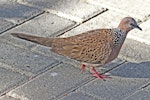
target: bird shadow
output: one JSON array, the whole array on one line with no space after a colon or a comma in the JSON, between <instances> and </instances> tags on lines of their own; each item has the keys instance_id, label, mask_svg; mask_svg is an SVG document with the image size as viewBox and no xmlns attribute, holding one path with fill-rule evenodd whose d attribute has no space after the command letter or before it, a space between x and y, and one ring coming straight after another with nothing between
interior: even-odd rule
<instances>
[{"instance_id":1,"label":"bird shadow","mask_svg":"<svg viewBox=\"0 0 150 100\"><path fill-rule=\"evenodd\" d=\"M135 63L131 62L127 62L114 69L110 71L111 75L120 77L131 78L150 78L150 61L145 61L147 62Z\"/></svg>"}]
</instances>

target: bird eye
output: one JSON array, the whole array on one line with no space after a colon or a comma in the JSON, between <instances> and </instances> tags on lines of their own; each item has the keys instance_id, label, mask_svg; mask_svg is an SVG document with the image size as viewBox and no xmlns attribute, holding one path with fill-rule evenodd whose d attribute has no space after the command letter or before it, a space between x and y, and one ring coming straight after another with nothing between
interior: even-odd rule
<instances>
[{"instance_id":1,"label":"bird eye","mask_svg":"<svg viewBox=\"0 0 150 100\"><path fill-rule=\"evenodd\" d=\"M132 23L129 24L132 26L134 26L134 24Z\"/></svg>"}]
</instances>

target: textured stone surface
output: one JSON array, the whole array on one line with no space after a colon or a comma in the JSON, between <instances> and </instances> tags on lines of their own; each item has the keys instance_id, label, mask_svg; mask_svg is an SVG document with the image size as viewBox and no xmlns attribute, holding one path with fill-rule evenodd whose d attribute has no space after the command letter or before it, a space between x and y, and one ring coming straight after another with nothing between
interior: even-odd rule
<instances>
[{"instance_id":1,"label":"textured stone surface","mask_svg":"<svg viewBox=\"0 0 150 100\"><path fill-rule=\"evenodd\" d=\"M33 80L18 88L13 90L8 93L10 95L16 94L20 96L24 96L30 100L52 100L50 99L55 98L61 95L65 95L72 89L77 87L87 80L88 74L86 73L81 74L80 70L76 68L71 65L67 64L62 64L53 69L41 75Z\"/></svg>"},{"instance_id":2,"label":"textured stone surface","mask_svg":"<svg viewBox=\"0 0 150 100\"><path fill-rule=\"evenodd\" d=\"M57 13L58 15L69 18L73 20L81 22L86 19L90 17L92 16L90 15L94 15L96 14L104 11L105 9L99 6L95 6L85 3L84 0L72 0L74 1L70 0L52 0L46 1L48 0L41 0L43 1L39 0L34 1L32 0L27 0L23 1L26 2L30 4L34 4L33 5L38 7L40 8L49 9L56 10L56 12L59 11L57 12L62 12L62 14Z\"/></svg>"},{"instance_id":3,"label":"textured stone surface","mask_svg":"<svg viewBox=\"0 0 150 100\"><path fill-rule=\"evenodd\" d=\"M27 77L24 75L19 74L21 73L14 72L9 69L4 68L8 66L6 65L5 65L1 63L0 64L0 94L4 93L4 91L7 91L13 88L14 87L15 87L19 84L27 80Z\"/></svg>"},{"instance_id":4,"label":"textured stone surface","mask_svg":"<svg viewBox=\"0 0 150 100\"><path fill-rule=\"evenodd\" d=\"M149 74L150 70L150 66L149 68L150 62L150 61L146 61L148 62L135 63L131 62L127 62L121 65L117 68L109 72L112 74L112 75L121 77L126 78L130 78L145 79L149 79L150 81L150 72Z\"/></svg>"},{"instance_id":5,"label":"textured stone surface","mask_svg":"<svg viewBox=\"0 0 150 100\"><path fill-rule=\"evenodd\" d=\"M17 99L7 96L2 96L1 98L0 96L0 100L17 100Z\"/></svg>"},{"instance_id":6,"label":"textured stone surface","mask_svg":"<svg viewBox=\"0 0 150 100\"><path fill-rule=\"evenodd\" d=\"M51 35L55 36L63 32L68 29L76 23L73 22L68 20L57 16L52 14L46 13L44 14L39 16L34 19L23 24L7 32L0 37L2 39L4 39L13 44L17 44L16 45L24 48L25 47L30 49L31 48L36 45L32 43L30 43L30 42L15 38L10 35L10 33L15 32L20 32L34 35L46 37L49 36L53 36Z\"/></svg>"},{"instance_id":7,"label":"textured stone surface","mask_svg":"<svg viewBox=\"0 0 150 100\"><path fill-rule=\"evenodd\" d=\"M125 0L120 0L118 3L118 0L86 0L89 2L93 4L108 8L110 10L115 11L121 13L127 14L133 17L138 18L142 20L143 20L148 17L150 13L149 14L150 4L149 0L145 0L144 2L142 1L136 0L132 1L128 0L129 1ZM139 8L140 6L140 10Z\"/></svg>"},{"instance_id":8,"label":"textured stone surface","mask_svg":"<svg viewBox=\"0 0 150 100\"><path fill-rule=\"evenodd\" d=\"M125 99L126 100L136 100L134 99L139 100L149 100L150 98L150 94L149 96L150 92L150 86L149 86L145 88L139 91L138 91L134 94Z\"/></svg>"},{"instance_id":9,"label":"textured stone surface","mask_svg":"<svg viewBox=\"0 0 150 100\"><path fill-rule=\"evenodd\" d=\"M9 21L14 22L16 24L22 23L22 22L31 18L37 15L42 13L43 11L33 7L20 4L16 2L2 2L4 3L0 3L0 9L1 7L0 12L0 17L8 20Z\"/></svg>"},{"instance_id":10,"label":"textured stone surface","mask_svg":"<svg viewBox=\"0 0 150 100\"><path fill-rule=\"evenodd\" d=\"M98 99L95 97L90 96L86 94L84 94L81 92L74 92L72 93L67 95L60 99L61 100L101 100L99 99Z\"/></svg>"},{"instance_id":11,"label":"textured stone surface","mask_svg":"<svg viewBox=\"0 0 150 100\"><path fill-rule=\"evenodd\" d=\"M86 93L97 97L103 100L118 100L118 99L120 100L124 98L129 94L130 94L140 88L141 86L142 85L148 82L149 81L148 79L144 79L130 78L117 77L113 77L110 79L105 81L101 81L97 80L93 81L86 85L78 89L80 91L84 93Z\"/></svg>"},{"instance_id":12,"label":"textured stone surface","mask_svg":"<svg viewBox=\"0 0 150 100\"><path fill-rule=\"evenodd\" d=\"M136 62L140 62L138 63L143 62L150 61L150 54L149 56L150 52L150 46L148 45L143 44L145 43L138 42L130 39L126 39L126 40L120 52L119 57L119 58L123 58L129 61Z\"/></svg>"},{"instance_id":13,"label":"textured stone surface","mask_svg":"<svg viewBox=\"0 0 150 100\"><path fill-rule=\"evenodd\" d=\"M0 49L1 47L0 52L0 62L5 63L12 66L23 70L29 72L35 73L35 74L41 71L42 70L46 69L47 67L51 67L56 64L58 64L58 61L53 58L54 57L49 57L43 56L39 54L30 52L31 51L27 51L16 47L14 47L8 44L1 42L0 43Z\"/></svg>"},{"instance_id":14,"label":"textured stone surface","mask_svg":"<svg viewBox=\"0 0 150 100\"><path fill-rule=\"evenodd\" d=\"M16 25L12 23L5 20L1 18L0 19L0 34L5 31L15 26Z\"/></svg>"}]
</instances>

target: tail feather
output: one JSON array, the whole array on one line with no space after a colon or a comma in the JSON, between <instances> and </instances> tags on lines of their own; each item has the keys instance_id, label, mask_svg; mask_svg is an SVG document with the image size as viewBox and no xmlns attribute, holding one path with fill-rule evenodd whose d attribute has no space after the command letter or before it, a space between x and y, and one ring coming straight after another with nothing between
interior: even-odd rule
<instances>
[{"instance_id":1,"label":"tail feather","mask_svg":"<svg viewBox=\"0 0 150 100\"><path fill-rule=\"evenodd\" d=\"M12 36L23 39L29 41L39 44L46 46L47 46L51 47L53 42L54 38L50 38L42 37L34 36L21 33L11 33Z\"/></svg>"}]
</instances>

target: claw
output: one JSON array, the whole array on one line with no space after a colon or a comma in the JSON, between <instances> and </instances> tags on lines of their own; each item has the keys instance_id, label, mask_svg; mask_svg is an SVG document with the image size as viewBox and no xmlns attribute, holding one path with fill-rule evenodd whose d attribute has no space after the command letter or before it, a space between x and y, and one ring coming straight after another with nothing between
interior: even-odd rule
<instances>
[{"instance_id":1,"label":"claw","mask_svg":"<svg viewBox=\"0 0 150 100\"><path fill-rule=\"evenodd\" d=\"M104 81L104 78L111 78L105 75L102 75L96 71L97 70L93 67L91 68L93 72L92 76L96 77L101 80L102 78Z\"/></svg>"},{"instance_id":2,"label":"claw","mask_svg":"<svg viewBox=\"0 0 150 100\"><path fill-rule=\"evenodd\" d=\"M82 64L81 67L81 72L82 74L85 69L85 64Z\"/></svg>"}]
</instances>

